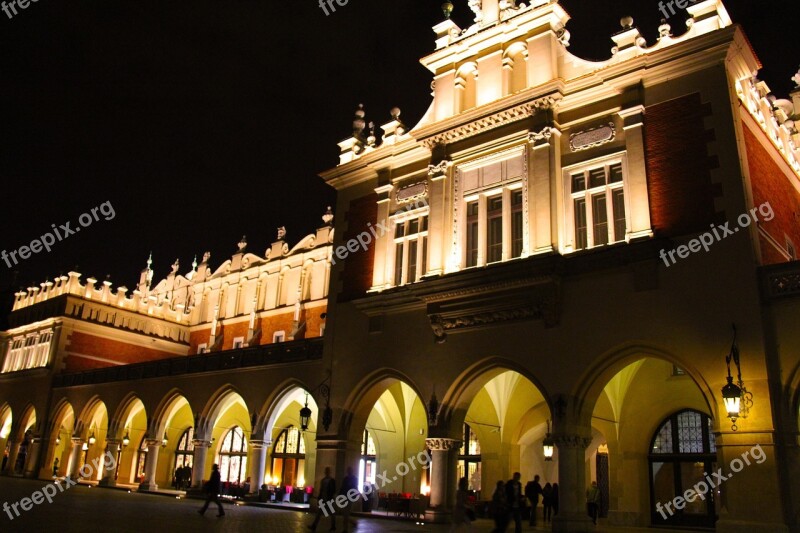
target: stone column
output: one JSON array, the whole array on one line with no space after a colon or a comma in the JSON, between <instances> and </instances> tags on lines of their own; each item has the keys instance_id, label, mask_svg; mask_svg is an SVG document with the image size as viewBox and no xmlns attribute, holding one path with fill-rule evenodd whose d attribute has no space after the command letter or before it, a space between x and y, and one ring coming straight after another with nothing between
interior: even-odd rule
<instances>
[{"instance_id":1,"label":"stone column","mask_svg":"<svg viewBox=\"0 0 800 533\"><path fill-rule=\"evenodd\" d=\"M72 438L71 441L72 445L72 449L67 467L65 470L66 476L74 480L79 479L79 470L82 465L81 462L81 456L83 452L82 447L83 441L79 438Z\"/></svg>"},{"instance_id":2,"label":"stone column","mask_svg":"<svg viewBox=\"0 0 800 533\"><path fill-rule=\"evenodd\" d=\"M586 490L585 473L585 450L591 442L590 438L583 437L576 435L561 435L553 437L558 450L559 488L559 513L553 518L553 532L583 532L594 531L595 527L592 523L587 512L585 494Z\"/></svg>"},{"instance_id":3,"label":"stone column","mask_svg":"<svg viewBox=\"0 0 800 533\"><path fill-rule=\"evenodd\" d=\"M249 444L252 454L250 461L250 476L251 482L250 489L250 493L257 493L260 487L264 482L266 458L269 442L261 440L251 440Z\"/></svg>"},{"instance_id":4,"label":"stone column","mask_svg":"<svg viewBox=\"0 0 800 533\"><path fill-rule=\"evenodd\" d=\"M33 436L31 439L24 467L23 476L27 478L38 478L38 468L39 456L41 448L41 436Z\"/></svg>"},{"instance_id":5,"label":"stone column","mask_svg":"<svg viewBox=\"0 0 800 533\"><path fill-rule=\"evenodd\" d=\"M448 170L451 165L449 161L443 161L437 165L430 165L428 171L430 187L427 200L429 204L428 259L428 273L432 275L440 275L445 273L447 253L450 249L447 243L450 232L448 232L448 213L447 182Z\"/></svg>"},{"instance_id":6,"label":"stone column","mask_svg":"<svg viewBox=\"0 0 800 533\"><path fill-rule=\"evenodd\" d=\"M627 166L626 187L627 205L630 215L628 233L628 238L633 239L653 236L650 218L649 199L646 175L645 146L643 128L643 124L645 109L641 104L623 110L618 113L623 120L623 126L626 138L627 156Z\"/></svg>"},{"instance_id":7,"label":"stone column","mask_svg":"<svg viewBox=\"0 0 800 533\"><path fill-rule=\"evenodd\" d=\"M145 472L145 480L139 485L139 490L146 491L153 491L157 490L156 475L161 441L156 439L147 439L148 452L146 461Z\"/></svg>"},{"instance_id":8,"label":"stone column","mask_svg":"<svg viewBox=\"0 0 800 533\"><path fill-rule=\"evenodd\" d=\"M456 454L462 441L444 438L428 438L425 443L431 452L430 479L430 506L426 513L426 520L430 522L448 522L452 511L452 505L455 495L456 475L455 464Z\"/></svg>"},{"instance_id":9,"label":"stone column","mask_svg":"<svg viewBox=\"0 0 800 533\"><path fill-rule=\"evenodd\" d=\"M117 464L120 459L119 449L120 451L120 442L117 440L108 440L106 451L110 456L114 458L114 468L108 469L109 465L105 464L103 470L102 477L99 483L99 486L103 486L112 487L116 486L116 473L119 465Z\"/></svg>"},{"instance_id":10,"label":"stone column","mask_svg":"<svg viewBox=\"0 0 800 533\"><path fill-rule=\"evenodd\" d=\"M523 190L523 220L525 224L523 231L523 258L531 255L552 252L559 241L557 233L559 225L552 223L559 214L557 206L561 204L560 200L564 193L559 189L553 191L552 187L560 181L553 175L559 167L559 155L560 131L550 126L544 126L540 131L530 133L528 137L530 152Z\"/></svg>"},{"instance_id":11,"label":"stone column","mask_svg":"<svg viewBox=\"0 0 800 533\"><path fill-rule=\"evenodd\" d=\"M198 439L193 440L194 451L193 456L192 479L192 489L202 489L202 485L205 474L205 466L208 452L211 442L206 440Z\"/></svg>"}]
</instances>

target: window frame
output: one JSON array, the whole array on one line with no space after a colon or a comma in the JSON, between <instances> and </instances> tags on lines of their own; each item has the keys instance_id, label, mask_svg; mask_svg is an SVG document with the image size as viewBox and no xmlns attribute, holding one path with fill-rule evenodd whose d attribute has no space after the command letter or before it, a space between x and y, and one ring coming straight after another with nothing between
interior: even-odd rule
<instances>
[{"instance_id":1,"label":"window frame","mask_svg":"<svg viewBox=\"0 0 800 533\"><path fill-rule=\"evenodd\" d=\"M419 210L412 211L404 216L398 216L392 220L393 224L392 253L391 263L393 269L391 278L393 287L400 286L421 281L427 272L429 245L430 216L429 211L426 207ZM414 279L410 281L408 278L412 271L409 264L409 257L413 242L415 247L415 258L413 271ZM413 221L417 221L417 229L416 233L410 233L410 228ZM403 228L402 235L398 236L398 229Z\"/></svg>"},{"instance_id":2,"label":"window frame","mask_svg":"<svg viewBox=\"0 0 800 533\"><path fill-rule=\"evenodd\" d=\"M564 229L561 250L564 254L584 251L630 241L630 224L629 169L625 151L583 161L582 162L562 168L562 188L564 197L563 208L564 212L562 217ZM601 244L595 244L593 212L593 201L600 193L605 195L607 233L608 242ZM625 234L623 238L614 240L616 232L614 214L614 190L623 190L623 198L625 218ZM576 218L575 204L578 199L584 199L586 228L586 247L577 248ZM606 179L604 186L591 187L589 180L590 171L604 167ZM621 165L622 181L609 183L610 167L618 163ZM583 191L573 192L573 176L584 173L585 186Z\"/></svg>"}]
</instances>

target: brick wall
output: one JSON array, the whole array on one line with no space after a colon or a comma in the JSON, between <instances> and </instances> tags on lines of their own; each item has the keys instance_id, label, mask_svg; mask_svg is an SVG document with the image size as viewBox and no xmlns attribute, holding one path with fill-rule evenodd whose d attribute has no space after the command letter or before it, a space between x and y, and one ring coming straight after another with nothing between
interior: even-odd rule
<instances>
[{"instance_id":1,"label":"brick wall","mask_svg":"<svg viewBox=\"0 0 800 533\"><path fill-rule=\"evenodd\" d=\"M714 139L713 130L706 130L703 118L711 114L711 105L702 103L700 95L695 93L683 97L646 107L645 126L646 163L652 226L657 236L672 237L704 231L719 218L715 215L714 198L722 193L719 187L712 184L710 171L718 166L716 159L708 156L707 143Z\"/></svg>"},{"instance_id":2,"label":"brick wall","mask_svg":"<svg viewBox=\"0 0 800 533\"><path fill-rule=\"evenodd\" d=\"M65 350L76 353L67 355L65 362L67 372L112 366L116 364L129 364L176 357L176 354L144 347L81 332L72 332ZM84 355L109 360L109 363L79 356Z\"/></svg>"},{"instance_id":3,"label":"brick wall","mask_svg":"<svg viewBox=\"0 0 800 533\"><path fill-rule=\"evenodd\" d=\"M761 221L758 226L785 249L787 234L796 247L800 246L800 196L785 174L756 137L756 135L764 135L760 132L754 134L745 123L743 130L754 203L757 207L768 201L776 216L770 221ZM769 240L761 236L760 240L763 264L785 263L786 259Z\"/></svg>"},{"instance_id":4,"label":"brick wall","mask_svg":"<svg viewBox=\"0 0 800 533\"><path fill-rule=\"evenodd\" d=\"M359 248L356 252L349 253L344 261L344 268L341 275L343 286L342 291L339 296L339 301L345 301L362 296L372 285L375 249L373 244L365 251ZM375 224L377 220L377 194L373 193L364 197L351 201L346 216L347 228L340 243L336 247L341 246L361 233L368 230L367 222Z\"/></svg>"},{"instance_id":5,"label":"brick wall","mask_svg":"<svg viewBox=\"0 0 800 533\"><path fill-rule=\"evenodd\" d=\"M209 329L194 331L190 333L190 347L189 354L196 354L198 351L198 346L201 344L208 344L210 340L210 334L211 332L209 327Z\"/></svg>"}]
</instances>

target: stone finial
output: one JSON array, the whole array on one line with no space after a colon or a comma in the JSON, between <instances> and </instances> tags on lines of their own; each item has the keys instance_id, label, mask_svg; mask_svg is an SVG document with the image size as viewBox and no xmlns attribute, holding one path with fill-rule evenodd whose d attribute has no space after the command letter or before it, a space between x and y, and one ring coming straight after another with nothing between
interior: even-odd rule
<instances>
[{"instance_id":1,"label":"stone finial","mask_svg":"<svg viewBox=\"0 0 800 533\"><path fill-rule=\"evenodd\" d=\"M196 271L198 265L196 255L195 255L193 259L192 266L192 271Z\"/></svg>"},{"instance_id":2,"label":"stone finial","mask_svg":"<svg viewBox=\"0 0 800 533\"><path fill-rule=\"evenodd\" d=\"M354 137L361 137L362 133L366 126L365 119L364 121L365 116L364 105L360 103L355 113L355 118L353 121L353 133Z\"/></svg>"},{"instance_id":3,"label":"stone finial","mask_svg":"<svg viewBox=\"0 0 800 533\"><path fill-rule=\"evenodd\" d=\"M658 28L660 38L661 37L670 37L671 35L671 26L665 21L667 20L662 18L660 26Z\"/></svg>"},{"instance_id":4,"label":"stone finial","mask_svg":"<svg viewBox=\"0 0 800 533\"><path fill-rule=\"evenodd\" d=\"M626 16L620 19L620 23L621 27L625 30L631 29L633 27L634 21L633 17L629 16Z\"/></svg>"},{"instance_id":5,"label":"stone finial","mask_svg":"<svg viewBox=\"0 0 800 533\"><path fill-rule=\"evenodd\" d=\"M452 3L448 0L447 0L442 4L441 8L443 13L446 20L449 20L453 11L454 7Z\"/></svg>"},{"instance_id":6,"label":"stone finial","mask_svg":"<svg viewBox=\"0 0 800 533\"><path fill-rule=\"evenodd\" d=\"M800 69L798 69L797 73L791 78L794 83L796 84L796 88L800 88Z\"/></svg>"},{"instance_id":7,"label":"stone finial","mask_svg":"<svg viewBox=\"0 0 800 533\"><path fill-rule=\"evenodd\" d=\"M177 274L178 270L180 266L179 259L176 258L175 262L171 265L171 274Z\"/></svg>"},{"instance_id":8,"label":"stone finial","mask_svg":"<svg viewBox=\"0 0 800 533\"><path fill-rule=\"evenodd\" d=\"M210 261L211 253L208 251L207 251L203 254L202 259L202 264L208 263L209 259Z\"/></svg>"},{"instance_id":9,"label":"stone finial","mask_svg":"<svg viewBox=\"0 0 800 533\"><path fill-rule=\"evenodd\" d=\"M245 250L247 246L247 240L245 235L243 235L237 245L238 247L238 253L243 253Z\"/></svg>"},{"instance_id":10,"label":"stone finial","mask_svg":"<svg viewBox=\"0 0 800 533\"><path fill-rule=\"evenodd\" d=\"M367 144L368 146L372 146L374 147L376 143L375 130L375 126L374 122L370 121L369 124L369 135L367 139Z\"/></svg>"},{"instance_id":11,"label":"stone finial","mask_svg":"<svg viewBox=\"0 0 800 533\"><path fill-rule=\"evenodd\" d=\"M483 18L482 5L482 0L469 0L468 4L470 9L474 12L475 15L474 22L479 25Z\"/></svg>"},{"instance_id":12,"label":"stone finial","mask_svg":"<svg viewBox=\"0 0 800 533\"><path fill-rule=\"evenodd\" d=\"M327 209L326 213L322 216L323 223L327 226L331 226L334 218L334 215L330 206L328 206Z\"/></svg>"},{"instance_id":13,"label":"stone finial","mask_svg":"<svg viewBox=\"0 0 800 533\"><path fill-rule=\"evenodd\" d=\"M390 110L390 114L393 120L398 120L399 122L399 117L401 114L401 109L398 107L394 107Z\"/></svg>"},{"instance_id":14,"label":"stone finial","mask_svg":"<svg viewBox=\"0 0 800 533\"><path fill-rule=\"evenodd\" d=\"M282 226L278 228L277 229L277 240L280 241L284 241L287 233L285 228L286 227Z\"/></svg>"}]
</instances>

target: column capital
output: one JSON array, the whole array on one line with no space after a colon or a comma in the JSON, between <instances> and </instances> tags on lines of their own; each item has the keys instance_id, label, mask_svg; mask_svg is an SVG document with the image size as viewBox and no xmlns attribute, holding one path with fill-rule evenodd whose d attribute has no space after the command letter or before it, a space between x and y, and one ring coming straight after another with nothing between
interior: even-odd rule
<instances>
[{"instance_id":1,"label":"column capital","mask_svg":"<svg viewBox=\"0 0 800 533\"><path fill-rule=\"evenodd\" d=\"M445 438L426 438L425 442L427 447L432 451L448 451L452 449L459 449L461 445L461 441L460 440Z\"/></svg>"},{"instance_id":2,"label":"column capital","mask_svg":"<svg viewBox=\"0 0 800 533\"><path fill-rule=\"evenodd\" d=\"M272 444L272 440L250 440L248 444L252 449L256 449L267 448Z\"/></svg>"},{"instance_id":3,"label":"column capital","mask_svg":"<svg viewBox=\"0 0 800 533\"><path fill-rule=\"evenodd\" d=\"M195 448L206 448L210 447L211 443L210 441L202 439L194 439L193 438L192 443Z\"/></svg>"},{"instance_id":4,"label":"column capital","mask_svg":"<svg viewBox=\"0 0 800 533\"><path fill-rule=\"evenodd\" d=\"M554 442L559 449L566 448L586 448L591 444L592 440L590 437L584 437L577 435L554 435L553 438Z\"/></svg>"},{"instance_id":5,"label":"column capital","mask_svg":"<svg viewBox=\"0 0 800 533\"><path fill-rule=\"evenodd\" d=\"M161 447L162 441L161 439L157 439L147 438L146 441L145 441L148 447L152 447L154 446Z\"/></svg>"},{"instance_id":6,"label":"column capital","mask_svg":"<svg viewBox=\"0 0 800 533\"><path fill-rule=\"evenodd\" d=\"M78 437L73 437L70 439L73 446L81 446L83 443L84 442L82 438Z\"/></svg>"}]
</instances>

